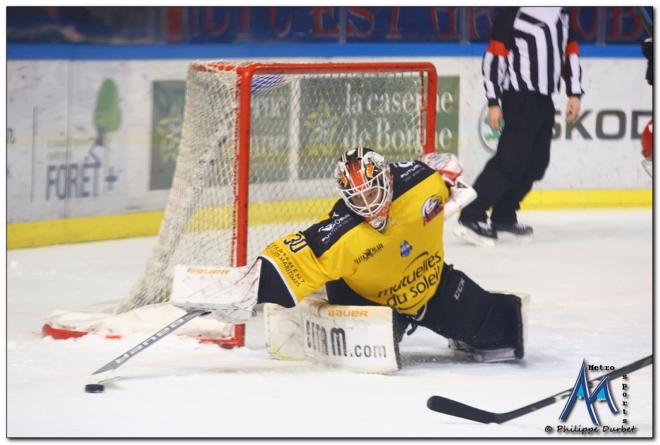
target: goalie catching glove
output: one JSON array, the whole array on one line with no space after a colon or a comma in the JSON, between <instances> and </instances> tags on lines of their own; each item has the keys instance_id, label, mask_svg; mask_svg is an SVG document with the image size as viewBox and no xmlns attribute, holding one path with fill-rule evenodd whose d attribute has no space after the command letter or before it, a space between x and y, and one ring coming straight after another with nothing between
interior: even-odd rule
<instances>
[{"instance_id":1,"label":"goalie catching glove","mask_svg":"<svg viewBox=\"0 0 660 445\"><path fill-rule=\"evenodd\" d=\"M420 161L437 171L443 178L448 187L454 187L456 184L463 171L462 165L457 157L450 153L438 153L435 152L429 153L420 156Z\"/></svg>"},{"instance_id":2,"label":"goalie catching glove","mask_svg":"<svg viewBox=\"0 0 660 445\"><path fill-rule=\"evenodd\" d=\"M239 323L245 323L252 317L252 310L257 301L261 264L261 260L258 260L250 266L214 268L210 267L179 265L175 266L175 270L171 300L173 305L186 311L197 310L206 310L211 312L211 316L224 323L234 324Z\"/></svg>"}]
</instances>

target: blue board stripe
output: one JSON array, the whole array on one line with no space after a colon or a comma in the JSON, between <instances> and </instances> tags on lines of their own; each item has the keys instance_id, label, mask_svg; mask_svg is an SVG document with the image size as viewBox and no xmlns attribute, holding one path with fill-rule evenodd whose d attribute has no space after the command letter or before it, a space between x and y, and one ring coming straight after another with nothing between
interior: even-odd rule
<instances>
[{"instance_id":1,"label":"blue board stripe","mask_svg":"<svg viewBox=\"0 0 660 445\"><path fill-rule=\"evenodd\" d=\"M58 44L7 44L7 60L52 60L59 59L82 60L140 60L163 59L224 59L241 58L245 59L268 58L292 58L299 57L310 58L345 57L416 57L471 56L482 57L487 44L430 43L408 44L381 44L377 43L333 44L303 43L301 44L207 44L185 45L80 45ZM642 58L641 48L636 45L609 45L605 46L583 45L580 48L581 57L604 58Z\"/></svg>"}]
</instances>

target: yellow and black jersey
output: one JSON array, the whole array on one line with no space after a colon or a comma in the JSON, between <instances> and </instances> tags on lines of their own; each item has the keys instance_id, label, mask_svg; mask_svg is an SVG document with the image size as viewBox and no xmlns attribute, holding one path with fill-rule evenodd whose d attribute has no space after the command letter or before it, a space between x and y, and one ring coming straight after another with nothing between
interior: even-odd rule
<instances>
[{"instance_id":1,"label":"yellow and black jersey","mask_svg":"<svg viewBox=\"0 0 660 445\"><path fill-rule=\"evenodd\" d=\"M448 199L449 192L442 178L436 171L419 161L390 163L391 174L394 180L393 200L389 213L389 220L385 232L378 232L361 217L350 210L342 200L338 200L331 212L306 230L280 238L268 245L262 253L262 272L259 293L259 302L271 301L290 307L330 281L342 278L357 294L378 304L389 306L402 313L413 315L435 294L439 284L444 261L443 240L444 206Z\"/></svg>"}]
</instances>

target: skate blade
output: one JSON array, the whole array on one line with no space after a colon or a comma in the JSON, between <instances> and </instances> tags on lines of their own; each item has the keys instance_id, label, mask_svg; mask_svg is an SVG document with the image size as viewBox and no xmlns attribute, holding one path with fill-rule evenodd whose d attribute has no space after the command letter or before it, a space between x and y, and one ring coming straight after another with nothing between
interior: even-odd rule
<instances>
[{"instance_id":1,"label":"skate blade","mask_svg":"<svg viewBox=\"0 0 660 445\"><path fill-rule=\"evenodd\" d=\"M481 236L463 226L459 225L454 229L454 233L458 238L473 244L482 247L494 247L495 243L495 240Z\"/></svg>"},{"instance_id":2,"label":"skate blade","mask_svg":"<svg viewBox=\"0 0 660 445\"><path fill-rule=\"evenodd\" d=\"M516 235L509 232L502 231L498 231L498 244L526 244L531 242L534 234L526 235Z\"/></svg>"}]
</instances>

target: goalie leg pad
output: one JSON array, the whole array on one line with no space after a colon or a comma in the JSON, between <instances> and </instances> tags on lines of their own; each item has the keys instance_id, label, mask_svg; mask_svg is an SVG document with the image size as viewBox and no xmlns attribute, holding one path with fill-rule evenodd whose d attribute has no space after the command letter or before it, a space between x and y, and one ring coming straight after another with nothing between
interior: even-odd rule
<instances>
[{"instance_id":1,"label":"goalie leg pad","mask_svg":"<svg viewBox=\"0 0 660 445\"><path fill-rule=\"evenodd\" d=\"M267 304L263 307L266 320L267 349L270 355L278 359L291 360L300 360L305 359L321 364L356 372L373 373L390 373L400 369L394 338L392 317L394 312L388 307L370 306L333 305L322 299L314 297L307 297L295 308L287 309Z\"/></svg>"},{"instance_id":2,"label":"goalie leg pad","mask_svg":"<svg viewBox=\"0 0 660 445\"><path fill-rule=\"evenodd\" d=\"M304 349L307 359L328 365L357 372L372 373L388 373L396 371L400 368L395 351L393 328L393 312L391 308L382 306L342 306L329 304L324 300L307 296L300 304L305 335Z\"/></svg>"},{"instance_id":3,"label":"goalie leg pad","mask_svg":"<svg viewBox=\"0 0 660 445\"><path fill-rule=\"evenodd\" d=\"M304 348L304 332L301 312L299 306L288 308L272 303L264 303L264 317L266 336L266 348L268 353L273 357L282 360L301 361L306 359Z\"/></svg>"},{"instance_id":4,"label":"goalie leg pad","mask_svg":"<svg viewBox=\"0 0 660 445\"><path fill-rule=\"evenodd\" d=\"M379 307L380 305L364 298L349 287L343 279L327 282L326 289L329 304L352 306L374 306ZM402 368L399 349L399 344L402 340L407 328L410 325L411 317L392 310L392 324L394 341L395 354L399 370Z\"/></svg>"},{"instance_id":5,"label":"goalie leg pad","mask_svg":"<svg viewBox=\"0 0 660 445\"><path fill-rule=\"evenodd\" d=\"M428 328L450 340L450 348L464 350L473 354L477 360L488 361L519 359L524 358L524 325L523 298L517 295L501 293L492 293L483 289L463 273L445 265L440 288L436 294L428 303L428 311L425 317L419 324ZM526 295L525 300L530 300Z\"/></svg>"},{"instance_id":6,"label":"goalie leg pad","mask_svg":"<svg viewBox=\"0 0 660 445\"><path fill-rule=\"evenodd\" d=\"M447 338L449 348L457 351L467 353L477 362L496 362L513 360L524 357L524 347L527 337L526 318L527 306L531 298L529 294L515 293L517 294L509 294L520 298L521 302L522 337L520 343L521 352L517 355L517 348L511 347L490 350L482 349L477 349L472 347L466 343L452 338ZM505 293L494 293L494 295Z\"/></svg>"},{"instance_id":7,"label":"goalie leg pad","mask_svg":"<svg viewBox=\"0 0 660 445\"><path fill-rule=\"evenodd\" d=\"M327 282L325 286L328 298L328 303L335 305L350 306L369 306L382 307L376 303L362 297L349 287L343 279ZM398 345L402 340L404 334L410 323L411 317L403 314L393 311L393 329L394 341L398 352Z\"/></svg>"}]
</instances>

